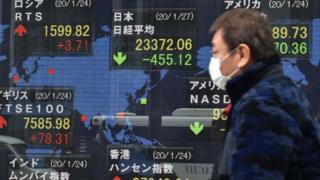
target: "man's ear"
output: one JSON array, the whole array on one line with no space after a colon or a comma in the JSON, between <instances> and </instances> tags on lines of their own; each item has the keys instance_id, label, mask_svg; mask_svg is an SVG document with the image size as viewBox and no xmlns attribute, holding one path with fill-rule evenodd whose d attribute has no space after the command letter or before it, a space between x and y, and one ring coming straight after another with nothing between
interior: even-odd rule
<instances>
[{"instance_id":1,"label":"man's ear","mask_svg":"<svg viewBox=\"0 0 320 180\"><path fill-rule=\"evenodd\" d=\"M247 44L243 44L243 43L239 45L238 48L240 59L240 60L237 66L239 69L243 69L244 68L251 63L251 52L250 48Z\"/></svg>"}]
</instances>

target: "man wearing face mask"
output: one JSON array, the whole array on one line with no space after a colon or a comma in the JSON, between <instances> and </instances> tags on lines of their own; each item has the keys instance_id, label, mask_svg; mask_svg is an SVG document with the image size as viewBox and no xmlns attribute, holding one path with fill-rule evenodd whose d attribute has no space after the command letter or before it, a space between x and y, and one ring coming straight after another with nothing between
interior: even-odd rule
<instances>
[{"instance_id":1,"label":"man wearing face mask","mask_svg":"<svg viewBox=\"0 0 320 180\"><path fill-rule=\"evenodd\" d=\"M304 95L288 77L284 76L280 61L273 44L271 24L258 11L246 9L237 9L226 12L215 21L210 30L213 34L212 43L212 57L210 61L209 70L210 77L217 86L226 90L230 97L232 106L229 116L228 126L229 130L225 140L221 163L219 165L219 179L251 180L249 179L272 180L320 179L320 143L319 128L311 111L310 104Z\"/></svg>"}]
</instances>

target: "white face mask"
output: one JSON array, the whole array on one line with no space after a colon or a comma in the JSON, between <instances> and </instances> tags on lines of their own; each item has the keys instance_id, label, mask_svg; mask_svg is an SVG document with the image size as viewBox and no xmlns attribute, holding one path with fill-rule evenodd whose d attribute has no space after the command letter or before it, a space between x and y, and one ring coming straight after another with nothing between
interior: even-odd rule
<instances>
[{"instance_id":1,"label":"white face mask","mask_svg":"<svg viewBox=\"0 0 320 180\"><path fill-rule=\"evenodd\" d=\"M224 76L221 71L221 62L225 61L229 56L232 52L232 50L230 53L223 58L223 60L221 60L218 58L211 57L210 63L209 66L209 73L212 80L220 89L225 90L226 90L226 85L227 83L236 72L238 72L239 69L238 68L234 71L228 76Z\"/></svg>"}]
</instances>

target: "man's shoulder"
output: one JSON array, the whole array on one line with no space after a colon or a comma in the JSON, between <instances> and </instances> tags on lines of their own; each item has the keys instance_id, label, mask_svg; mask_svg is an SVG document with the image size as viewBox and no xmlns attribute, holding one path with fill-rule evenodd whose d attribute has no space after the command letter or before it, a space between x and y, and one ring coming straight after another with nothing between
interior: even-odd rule
<instances>
[{"instance_id":1,"label":"man's shoulder","mask_svg":"<svg viewBox=\"0 0 320 180\"><path fill-rule=\"evenodd\" d=\"M306 98L302 92L290 78L286 76L282 73L282 68L279 66L277 66L274 68L263 77L250 89L240 98L240 103L250 100L266 101L274 103L283 106L290 103L300 104L305 105L307 102Z\"/></svg>"},{"instance_id":2,"label":"man's shoulder","mask_svg":"<svg viewBox=\"0 0 320 180\"><path fill-rule=\"evenodd\" d=\"M267 75L262 78L239 99L235 106L235 114L241 113L241 114L245 113L256 114L254 115L267 114L271 117L276 116L286 117L290 116L294 119L301 117L300 119L306 119L306 112L310 112L310 103L300 89L288 78L282 74L275 72L271 71L272 75Z\"/></svg>"},{"instance_id":3,"label":"man's shoulder","mask_svg":"<svg viewBox=\"0 0 320 180\"><path fill-rule=\"evenodd\" d=\"M271 120L276 120L276 122L285 125L291 132L295 132L299 131L301 125L306 123L310 125L310 126L314 126L315 119L311 109L310 103L300 89L288 78L283 75L275 75L271 76L267 76L263 78L258 82L248 91L241 97L235 106L232 116L236 117L237 115L241 114L241 117L246 117L241 120L254 124L264 124L255 119L260 119L269 124ZM302 131L307 131L306 129L302 129ZM241 119L238 123L234 122L236 124L240 123Z\"/></svg>"}]
</instances>

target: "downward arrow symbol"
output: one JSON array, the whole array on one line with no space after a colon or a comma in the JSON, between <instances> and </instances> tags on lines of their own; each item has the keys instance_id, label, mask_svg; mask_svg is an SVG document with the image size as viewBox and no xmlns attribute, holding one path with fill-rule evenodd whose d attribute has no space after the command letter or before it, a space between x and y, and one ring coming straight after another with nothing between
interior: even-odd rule
<instances>
[{"instance_id":1,"label":"downward arrow symbol","mask_svg":"<svg viewBox=\"0 0 320 180\"><path fill-rule=\"evenodd\" d=\"M127 57L127 55L122 53L123 52L118 52L116 56L116 54L113 55L113 59L119 66L126 61Z\"/></svg>"},{"instance_id":2,"label":"downward arrow symbol","mask_svg":"<svg viewBox=\"0 0 320 180\"><path fill-rule=\"evenodd\" d=\"M190 126L190 130L196 135L200 134L203 130L204 129L204 125L202 123L198 122L194 122L193 125L191 122Z\"/></svg>"}]
</instances>

